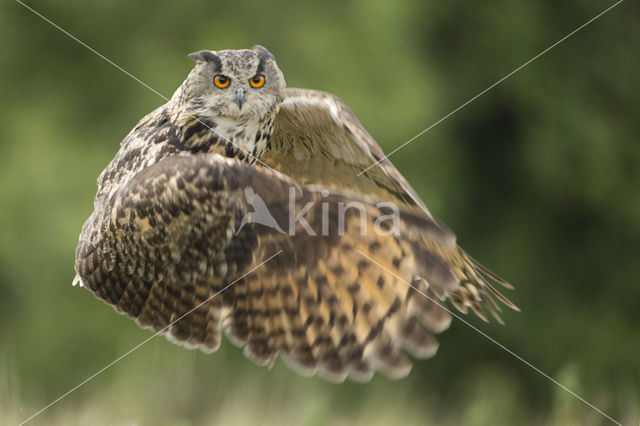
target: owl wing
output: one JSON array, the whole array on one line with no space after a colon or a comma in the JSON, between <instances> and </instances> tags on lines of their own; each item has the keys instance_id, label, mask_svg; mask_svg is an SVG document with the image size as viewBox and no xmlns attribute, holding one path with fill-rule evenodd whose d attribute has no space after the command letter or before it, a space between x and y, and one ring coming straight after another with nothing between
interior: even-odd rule
<instances>
[{"instance_id":1,"label":"owl wing","mask_svg":"<svg viewBox=\"0 0 640 426\"><path fill-rule=\"evenodd\" d=\"M305 373L320 372L333 379L368 379L378 369L395 378L407 374L411 365L404 352L423 358L434 354L438 345L433 334L446 329L451 316L435 300L447 298L466 286L458 278L450 258L457 249L453 235L426 215L400 210L391 226L385 219L397 214L388 206L375 203L370 197L336 189L328 192L321 187L300 184L286 176L263 167L253 167L211 153L194 156L172 156L149 167L128 181L110 200L98 206L84 226L76 252L76 272L83 285L120 312L133 317L140 325L167 335L171 340L207 351L217 350L223 329L233 342L243 346L245 354L258 363L271 365L280 352L287 362ZM245 220L257 216L269 214L270 220ZM477 292L473 304L487 303ZM345 204L357 202L360 207L344 209ZM282 227L265 226L272 219Z\"/></svg>"},{"instance_id":2,"label":"owl wing","mask_svg":"<svg viewBox=\"0 0 640 426\"><path fill-rule=\"evenodd\" d=\"M383 151L362 125L346 104L337 97L325 92L303 89L287 89L285 99L281 104L270 143L261 160L268 165L292 177L303 184L317 184L332 188L340 188L361 193L398 204L409 210L429 213L427 209L415 191L384 155ZM377 162L375 167L368 167Z\"/></svg>"},{"instance_id":3,"label":"owl wing","mask_svg":"<svg viewBox=\"0 0 640 426\"><path fill-rule=\"evenodd\" d=\"M347 105L334 95L319 91L303 89L287 89L286 98L281 104L270 143L262 158L264 163L306 185L318 185L329 188L348 191L380 201L393 203L419 216L424 215L433 220L432 216L413 188L385 156L381 148L361 124ZM463 285L449 296L454 306L464 313L470 307L477 315L486 320L486 316L475 301L481 300L487 310L498 322L502 322L498 314L499 306L493 303L492 295L513 309L518 309L496 290L492 283L511 289L511 285L482 266L460 248L456 248L441 254L450 264L456 276Z\"/></svg>"}]
</instances>

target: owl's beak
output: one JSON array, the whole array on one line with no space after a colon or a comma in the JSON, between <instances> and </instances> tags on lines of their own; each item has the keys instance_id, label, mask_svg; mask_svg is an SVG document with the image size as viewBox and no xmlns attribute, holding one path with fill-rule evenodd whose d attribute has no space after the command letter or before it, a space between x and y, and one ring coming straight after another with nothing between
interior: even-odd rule
<instances>
[{"instance_id":1,"label":"owl's beak","mask_svg":"<svg viewBox=\"0 0 640 426\"><path fill-rule=\"evenodd\" d=\"M236 101L239 107L240 110L244 104L245 96L244 94L245 92L244 88L241 87L237 89Z\"/></svg>"}]
</instances>

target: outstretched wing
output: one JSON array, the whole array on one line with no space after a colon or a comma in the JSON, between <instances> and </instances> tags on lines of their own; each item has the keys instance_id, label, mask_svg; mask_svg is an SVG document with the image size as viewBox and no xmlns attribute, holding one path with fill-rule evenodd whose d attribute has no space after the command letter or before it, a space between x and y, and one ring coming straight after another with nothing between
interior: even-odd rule
<instances>
[{"instance_id":1,"label":"outstretched wing","mask_svg":"<svg viewBox=\"0 0 640 426\"><path fill-rule=\"evenodd\" d=\"M400 210L393 228L382 220L396 213L366 197L335 189L328 193L320 187L302 186L282 174L263 168L252 167L214 154L191 156L173 156L159 162L130 179L106 204L98 206L83 228L76 254L76 272L85 286L120 312L133 317L142 326L167 334L172 340L211 352L219 346L222 329L235 342L244 346L245 354L260 364L272 364L279 353L294 366L309 374L319 371L338 381L345 378L368 379L377 368L396 378L407 374L411 365L404 354L405 350L420 358L433 355L438 345L433 335L449 326L450 315L435 302L435 297L445 298L466 288L455 270L458 250L453 235L425 215ZM247 223L240 232L235 232L251 208L244 195L248 186L263 200L273 218L287 233L255 223ZM491 307L486 288L477 287L469 303ZM357 201L360 207L343 209L347 203Z\"/></svg>"},{"instance_id":2,"label":"outstretched wing","mask_svg":"<svg viewBox=\"0 0 640 426\"><path fill-rule=\"evenodd\" d=\"M385 157L380 147L364 128L346 104L337 97L325 92L303 89L287 89L285 99L281 104L270 143L261 160L270 166L290 176L301 184L317 184L332 188L345 189L401 205L408 210L421 211L429 215L428 210L413 189L404 178ZM368 167L379 161L375 167Z\"/></svg>"},{"instance_id":3,"label":"outstretched wing","mask_svg":"<svg viewBox=\"0 0 640 426\"><path fill-rule=\"evenodd\" d=\"M338 190L345 190L383 202L391 202L419 216L423 215L433 220L432 216L415 191L385 156L380 147L364 128L347 105L334 95L319 91L303 89L288 89L279 110L270 144L262 157L263 162L304 185L318 185ZM462 286L450 295L451 302L461 311L466 313L469 307L482 318L487 319L477 301L481 300L485 307L497 321L502 322L497 312L499 308L487 293L490 293L508 306L517 310L515 306L495 289L492 283L508 288L513 288L508 283L485 268L458 247L443 254Z\"/></svg>"}]
</instances>

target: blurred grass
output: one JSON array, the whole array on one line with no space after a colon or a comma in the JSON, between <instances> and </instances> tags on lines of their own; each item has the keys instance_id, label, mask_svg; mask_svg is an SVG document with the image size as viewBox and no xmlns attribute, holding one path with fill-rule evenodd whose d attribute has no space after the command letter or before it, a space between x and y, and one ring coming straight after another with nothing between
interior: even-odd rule
<instances>
[{"instance_id":1,"label":"blurred grass","mask_svg":"<svg viewBox=\"0 0 640 426\"><path fill-rule=\"evenodd\" d=\"M638 329L640 290L640 178L638 56L640 33L638 4L626 2L390 157L437 215L455 230L467 251L517 285L511 296L523 312L506 314L507 327L471 322L624 424L638 424L640 370ZM27 3L168 97L192 67L185 54L200 49L244 48L260 42L274 53L289 85L326 90L343 97L387 153L607 7L603 2L472 3L404 1L251 2L219 3L190 0L180 3L78 2L45 0ZM81 289L72 288L74 249L82 223L91 211L96 177L117 150L119 141L142 116L164 101L13 1L0 4L0 95L0 362L0 424L16 424L150 335ZM346 383L340 386L297 376L278 362L272 371L253 366L227 340L215 355L186 351L158 337L36 418L32 424L453 424L484 425L517 424L590 425L609 424L603 417L459 322L453 322L435 359L417 363L408 379L395 382L376 376L369 385Z\"/></svg>"}]
</instances>

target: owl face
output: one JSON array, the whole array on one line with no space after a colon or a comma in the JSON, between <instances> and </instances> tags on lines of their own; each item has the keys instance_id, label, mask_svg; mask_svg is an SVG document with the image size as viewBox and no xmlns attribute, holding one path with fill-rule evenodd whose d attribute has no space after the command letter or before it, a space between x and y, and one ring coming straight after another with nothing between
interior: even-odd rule
<instances>
[{"instance_id":1,"label":"owl face","mask_svg":"<svg viewBox=\"0 0 640 426\"><path fill-rule=\"evenodd\" d=\"M274 114L285 95L285 82L282 73L276 64L274 57L263 46L256 46L248 50L199 51L188 55L198 62L183 85L185 89L182 94L187 99L183 99L195 113L205 118L224 119L240 123L252 121L261 121Z\"/></svg>"}]
</instances>

